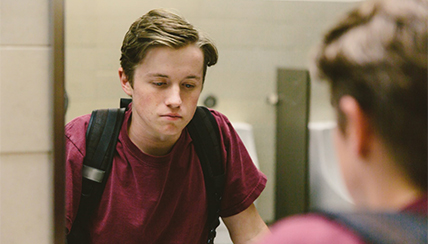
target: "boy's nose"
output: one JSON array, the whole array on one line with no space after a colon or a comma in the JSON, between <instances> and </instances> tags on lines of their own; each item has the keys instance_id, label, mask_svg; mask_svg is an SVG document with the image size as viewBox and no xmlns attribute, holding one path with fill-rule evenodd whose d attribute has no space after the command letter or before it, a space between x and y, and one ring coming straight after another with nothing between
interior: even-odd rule
<instances>
[{"instance_id":1,"label":"boy's nose","mask_svg":"<svg viewBox=\"0 0 428 244\"><path fill-rule=\"evenodd\" d=\"M181 91L179 87L177 86L172 86L168 94L166 101L167 106L176 107L180 107L181 103L182 105L181 95Z\"/></svg>"}]
</instances>

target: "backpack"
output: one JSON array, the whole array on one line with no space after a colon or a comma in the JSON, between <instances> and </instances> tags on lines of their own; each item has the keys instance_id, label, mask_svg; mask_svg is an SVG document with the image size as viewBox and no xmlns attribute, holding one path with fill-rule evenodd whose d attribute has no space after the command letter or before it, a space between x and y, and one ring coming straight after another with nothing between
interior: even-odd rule
<instances>
[{"instance_id":1,"label":"backpack","mask_svg":"<svg viewBox=\"0 0 428 244\"><path fill-rule=\"evenodd\" d=\"M425 216L404 212L353 212L341 213L337 212L321 211L320 213L328 218L353 231L367 243L376 244L423 244L427 243L427 217Z\"/></svg>"},{"instance_id":2,"label":"backpack","mask_svg":"<svg viewBox=\"0 0 428 244\"><path fill-rule=\"evenodd\" d=\"M89 234L85 228L94 209L98 206L112 166L113 157L115 150L119 133L123 122L124 116L131 99L121 99L120 108L93 110L86 134L86 155L84 159L82 173L82 191L80 203L76 217L70 232L67 236L67 243L69 244L80 243L78 244L88 243L89 238ZM220 205L225 182L225 176L223 166L221 162L220 140L217 122L209 110L205 107L198 106L194 116L187 126L189 133L191 137L203 171L207 195L208 209L208 221L209 231L207 243L213 243L216 233L216 229L220 223L219 219Z\"/></svg>"}]
</instances>

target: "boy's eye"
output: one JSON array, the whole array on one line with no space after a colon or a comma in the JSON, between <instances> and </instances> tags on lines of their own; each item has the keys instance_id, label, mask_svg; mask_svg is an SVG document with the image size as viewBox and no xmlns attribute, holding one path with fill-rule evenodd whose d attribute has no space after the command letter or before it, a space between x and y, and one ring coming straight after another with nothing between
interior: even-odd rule
<instances>
[{"instance_id":1,"label":"boy's eye","mask_svg":"<svg viewBox=\"0 0 428 244\"><path fill-rule=\"evenodd\" d=\"M161 86L167 84L164 82L154 82L152 83L156 86Z\"/></svg>"},{"instance_id":2,"label":"boy's eye","mask_svg":"<svg viewBox=\"0 0 428 244\"><path fill-rule=\"evenodd\" d=\"M189 84L188 84L183 85L187 88L192 88L196 86Z\"/></svg>"}]
</instances>

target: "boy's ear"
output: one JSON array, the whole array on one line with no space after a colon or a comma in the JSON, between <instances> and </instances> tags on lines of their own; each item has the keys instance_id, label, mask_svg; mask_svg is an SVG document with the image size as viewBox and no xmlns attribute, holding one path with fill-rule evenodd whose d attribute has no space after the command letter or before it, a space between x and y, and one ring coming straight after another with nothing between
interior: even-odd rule
<instances>
[{"instance_id":1,"label":"boy's ear","mask_svg":"<svg viewBox=\"0 0 428 244\"><path fill-rule=\"evenodd\" d=\"M121 84L122 88L125 93L131 97L132 97L132 93L133 89L122 67L120 67L118 71Z\"/></svg>"},{"instance_id":2,"label":"boy's ear","mask_svg":"<svg viewBox=\"0 0 428 244\"><path fill-rule=\"evenodd\" d=\"M343 96L339 102L339 107L342 112L346 118L346 132L349 142L351 143L354 154L360 157L366 157L370 150L373 133L367 116L361 108L359 104L356 99L350 96Z\"/></svg>"}]
</instances>

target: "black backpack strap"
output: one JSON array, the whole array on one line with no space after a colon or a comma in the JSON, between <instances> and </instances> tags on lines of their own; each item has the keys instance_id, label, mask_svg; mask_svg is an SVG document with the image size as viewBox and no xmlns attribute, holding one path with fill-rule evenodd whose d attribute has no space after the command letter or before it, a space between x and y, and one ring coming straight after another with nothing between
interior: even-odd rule
<instances>
[{"instance_id":1,"label":"black backpack strap","mask_svg":"<svg viewBox=\"0 0 428 244\"><path fill-rule=\"evenodd\" d=\"M99 203L112 166L113 157L115 150L119 133L122 125L128 101L121 102L122 109L107 109L93 110L86 134L86 154L83 162L82 175L82 192L80 201L78 211L71 230L67 238L68 244L79 243L86 243L90 239L86 230L86 226L93 211Z\"/></svg>"},{"instance_id":2,"label":"black backpack strap","mask_svg":"<svg viewBox=\"0 0 428 244\"><path fill-rule=\"evenodd\" d=\"M427 243L427 218L428 217L409 213L399 212L401 213L383 212L363 212L347 213L329 212L325 211L321 214L343 225L357 233L362 239L368 243L377 244L418 244Z\"/></svg>"},{"instance_id":3,"label":"black backpack strap","mask_svg":"<svg viewBox=\"0 0 428 244\"><path fill-rule=\"evenodd\" d=\"M225 175L221 158L219 129L216 121L214 117L208 109L204 107L197 107L194 117L187 126L203 170L207 194L208 208L208 217L209 233L207 243L212 243L216 235L216 229L220 223L219 218L220 206L225 183Z\"/></svg>"}]
</instances>

